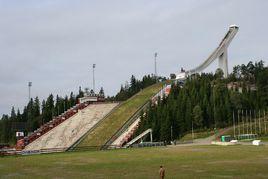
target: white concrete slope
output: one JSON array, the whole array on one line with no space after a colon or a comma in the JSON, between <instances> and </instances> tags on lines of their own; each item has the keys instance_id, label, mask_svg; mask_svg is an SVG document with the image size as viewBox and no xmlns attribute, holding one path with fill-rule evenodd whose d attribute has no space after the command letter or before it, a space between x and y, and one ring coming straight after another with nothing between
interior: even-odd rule
<instances>
[{"instance_id":1,"label":"white concrete slope","mask_svg":"<svg viewBox=\"0 0 268 179\"><path fill-rule=\"evenodd\" d=\"M73 144L82 136L96 124L104 117L115 107L119 104L117 103L100 103L98 104L91 104L87 107L82 110L78 111L78 113L73 116L62 123L37 139L28 145L26 146L24 150L38 150L42 149L61 148L68 148Z\"/></svg>"}]
</instances>

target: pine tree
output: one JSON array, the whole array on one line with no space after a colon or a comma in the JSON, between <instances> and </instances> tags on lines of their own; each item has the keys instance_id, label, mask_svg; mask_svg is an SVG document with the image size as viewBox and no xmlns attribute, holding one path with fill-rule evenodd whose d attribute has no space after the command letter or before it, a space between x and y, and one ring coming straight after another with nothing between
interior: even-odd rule
<instances>
[{"instance_id":1,"label":"pine tree","mask_svg":"<svg viewBox=\"0 0 268 179\"><path fill-rule=\"evenodd\" d=\"M193 121L194 127L200 128L201 126L202 128L203 118L203 113L201 107L198 105L196 105L193 109Z\"/></svg>"}]
</instances>

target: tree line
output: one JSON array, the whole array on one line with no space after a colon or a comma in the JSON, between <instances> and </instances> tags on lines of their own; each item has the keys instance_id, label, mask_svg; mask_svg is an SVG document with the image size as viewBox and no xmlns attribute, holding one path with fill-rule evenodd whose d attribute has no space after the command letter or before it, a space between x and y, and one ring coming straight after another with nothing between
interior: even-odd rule
<instances>
[{"instance_id":1,"label":"tree line","mask_svg":"<svg viewBox=\"0 0 268 179\"><path fill-rule=\"evenodd\" d=\"M234 67L232 72L227 79L223 79L223 71L217 70L215 74L210 74L193 75L191 79L187 79L183 87L178 84L173 84L170 95L158 101L158 105L150 105L147 111L142 111L141 124L137 132L137 134L149 128L153 129L153 136L156 141L168 141L175 138L179 138L184 134L191 130L192 125L196 129L207 129L224 127L230 125L232 121L232 114L233 110L242 109L263 109L268 107L268 70L263 61L256 62L254 63L250 61L247 65L238 65ZM55 116L59 115L77 103L78 98L83 97L84 93L80 88L78 94L71 93L69 96L61 97L57 95L54 97L52 93L46 99L41 102L38 97L31 99L22 111L16 110L12 107L10 115L3 115L0 121L0 143L15 143L16 140L15 135L16 129L24 123L25 131L34 131L43 124L51 120ZM155 83L159 80L152 75L145 75L140 81L132 75L129 83L122 85L120 91L114 96L106 98L107 100L118 101L122 101L126 100L137 93L141 90ZM240 84L242 91L241 93L236 85L233 90L228 90L227 84L231 82L236 82ZM255 85L257 90L249 90L247 85Z\"/></svg>"},{"instance_id":2,"label":"tree line","mask_svg":"<svg viewBox=\"0 0 268 179\"><path fill-rule=\"evenodd\" d=\"M40 102L39 97L31 98L27 105L21 111L12 107L10 115L4 114L0 121L0 143L6 143L15 144L16 140L15 132L23 130L27 134L28 132L32 132L38 128L45 123L51 120L55 116L57 116L73 106L78 103L78 98L83 97L85 92L80 87L77 95L71 92L69 96L61 97L58 95L54 96L51 94L45 99ZM107 97L107 100L112 101L122 101L126 100L137 93L142 89L148 87L156 82L156 78L152 75L146 75L140 80L136 79L133 74L130 79L130 83L126 83L124 87L122 84L120 91L116 95L111 97ZM103 87L100 92L104 94Z\"/></svg>"},{"instance_id":3,"label":"tree line","mask_svg":"<svg viewBox=\"0 0 268 179\"><path fill-rule=\"evenodd\" d=\"M244 110L255 109L267 109L268 103L268 68L264 66L263 61L254 63L250 61L247 65L239 65L234 67L233 71L227 79L224 79L222 70L218 69L215 74L208 74L194 75L187 79L184 85L172 84L170 95L161 99L163 100L158 99L158 105L151 104L149 108L141 113L141 122L136 134L137 135L149 128L153 128L153 137L155 141L169 141L181 138L184 134L189 132L192 128L199 130L204 130L208 129L221 128L232 125L232 121L233 111L244 109ZM254 89L250 89L249 86L254 86ZM233 84L229 90L228 85Z\"/></svg>"},{"instance_id":4,"label":"tree line","mask_svg":"<svg viewBox=\"0 0 268 179\"><path fill-rule=\"evenodd\" d=\"M158 81L159 80L154 77L156 76L150 75L146 75L140 80L136 79L134 75L132 75L130 79L130 82L126 82L126 84L125 85L121 85L120 91L114 96L113 97L109 97L109 100L118 101L124 101L128 99L141 90L156 83L156 81Z\"/></svg>"},{"instance_id":5,"label":"tree line","mask_svg":"<svg viewBox=\"0 0 268 179\"><path fill-rule=\"evenodd\" d=\"M27 105L24 107L22 113L18 108L17 112L13 106L10 115L3 115L0 121L0 143L6 143L15 144L16 140L15 132L20 131L27 132L25 133L32 132L38 128L43 124L51 120L55 116L57 116L76 104L79 98L83 96L83 92L80 87L78 95L74 95L72 91L69 96L61 97L57 94L55 98L52 93L45 99L40 103L39 97L31 98Z\"/></svg>"}]
</instances>

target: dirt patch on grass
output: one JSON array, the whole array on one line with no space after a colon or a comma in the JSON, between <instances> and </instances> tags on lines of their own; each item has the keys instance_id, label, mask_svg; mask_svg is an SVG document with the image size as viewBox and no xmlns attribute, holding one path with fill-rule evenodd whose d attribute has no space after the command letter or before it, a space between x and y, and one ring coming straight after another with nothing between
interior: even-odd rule
<instances>
[{"instance_id":1,"label":"dirt patch on grass","mask_svg":"<svg viewBox=\"0 0 268 179\"><path fill-rule=\"evenodd\" d=\"M205 172L205 170L197 169L193 171L197 172L195 173L201 173Z\"/></svg>"},{"instance_id":2,"label":"dirt patch on grass","mask_svg":"<svg viewBox=\"0 0 268 179\"><path fill-rule=\"evenodd\" d=\"M209 151L205 148L193 148L187 151L198 152L207 152Z\"/></svg>"},{"instance_id":3,"label":"dirt patch on grass","mask_svg":"<svg viewBox=\"0 0 268 179\"><path fill-rule=\"evenodd\" d=\"M214 161L208 162L206 163L211 165L216 164L229 164L227 165L234 164L240 164L238 165L245 164L252 164L250 165L259 164L267 164L268 162L267 160L262 159L259 159L255 160L224 160Z\"/></svg>"},{"instance_id":4,"label":"dirt patch on grass","mask_svg":"<svg viewBox=\"0 0 268 179\"><path fill-rule=\"evenodd\" d=\"M9 173L9 174L1 176L1 178L13 178L22 177L22 174L18 173Z\"/></svg>"},{"instance_id":5,"label":"dirt patch on grass","mask_svg":"<svg viewBox=\"0 0 268 179\"><path fill-rule=\"evenodd\" d=\"M54 163L56 165L67 165L71 163L69 162L63 161L59 161Z\"/></svg>"},{"instance_id":6,"label":"dirt patch on grass","mask_svg":"<svg viewBox=\"0 0 268 179\"><path fill-rule=\"evenodd\" d=\"M233 178L233 176L227 175L213 175L210 177L215 178Z\"/></svg>"},{"instance_id":7,"label":"dirt patch on grass","mask_svg":"<svg viewBox=\"0 0 268 179\"><path fill-rule=\"evenodd\" d=\"M241 163L240 159L239 161L237 160L221 160L219 161L215 161L207 162L207 164L224 164L237 163Z\"/></svg>"},{"instance_id":8,"label":"dirt patch on grass","mask_svg":"<svg viewBox=\"0 0 268 179\"><path fill-rule=\"evenodd\" d=\"M179 169L185 170L185 171L189 170L187 171L192 171L196 173L202 173L206 171L202 169L193 169L193 166L189 165L180 165Z\"/></svg>"},{"instance_id":9,"label":"dirt patch on grass","mask_svg":"<svg viewBox=\"0 0 268 179\"><path fill-rule=\"evenodd\" d=\"M191 165L180 165L180 167L185 168L191 167Z\"/></svg>"}]
</instances>

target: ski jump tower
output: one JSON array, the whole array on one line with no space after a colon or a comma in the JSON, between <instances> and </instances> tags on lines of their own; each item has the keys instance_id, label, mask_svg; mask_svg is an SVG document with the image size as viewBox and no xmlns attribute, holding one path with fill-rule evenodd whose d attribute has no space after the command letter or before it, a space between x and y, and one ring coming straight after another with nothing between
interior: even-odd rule
<instances>
[{"instance_id":1,"label":"ski jump tower","mask_svg":"<svg viewBox=\"0 0 268 179\"><path fill-rule=\"evenodd\" d=\"M219 45L207 59L201 64L195 68L188 71L186 71L184 75L180 74L177 75L177 79L179 80L184 76L185 79L187 77L185 76L190 76L190 75L202 72L204 69L208 67L211 63L217 59L219 60L219 68L222 69L224 74L224 78L226 78L228 75L228 61L227 50L229 45L234 37L238 31L239 27L235 25L231 25L228 31L222 40Z\"/></svg>"}]
</instances>

